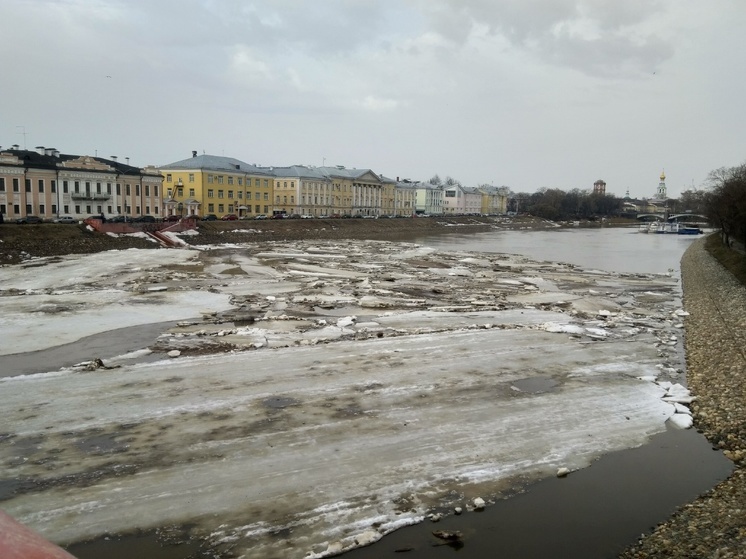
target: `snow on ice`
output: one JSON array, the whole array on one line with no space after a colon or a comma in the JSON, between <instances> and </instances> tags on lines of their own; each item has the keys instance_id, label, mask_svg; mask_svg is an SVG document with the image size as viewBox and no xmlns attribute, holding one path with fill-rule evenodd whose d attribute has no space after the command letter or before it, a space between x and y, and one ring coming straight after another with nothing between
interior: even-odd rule
<instances>
[{"instance_id":1,"label":"snow on ice","mask_svg":"<svg viewBox=\"0 0 746 559\"><path fill-rule=\"evenodd\" d=\"M322 557L374 541L387 532L427 517L497 498L517 480L537 479L584 467L602 454L640 445L670 422L684 429L692 424L686 405L694 398L676 379L680 358L670 332L680 315L674 279L660 276L622 276L511 256L438 252L415 245L375 242L305 242L215 246L201 251L182 249L132 250L46 259L0 268L1 388L0 463L5 476L3 509L55 542L66 544L106 534L181 525L216 553L228 550L244 557ZM149 347L123 355L80 355L90 365L17 376L3 364L3 355L37 351L107 330L179 319Z\"/></svg>"}]
</instances>

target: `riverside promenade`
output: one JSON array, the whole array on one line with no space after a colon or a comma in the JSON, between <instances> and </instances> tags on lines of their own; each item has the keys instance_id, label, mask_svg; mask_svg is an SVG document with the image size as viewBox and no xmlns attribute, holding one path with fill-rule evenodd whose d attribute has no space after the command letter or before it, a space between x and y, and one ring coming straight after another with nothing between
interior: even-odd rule
<instances>
[{"instance_id":1,"label":"riverside promenade","mask_svg":"<svg viewBox=\"0 0 746 559\"><path fill-rule=\"evenodd\" d=\"M621 559L668 558L726 559L746 557L746 425L746 289L705 250L705 239L699 239L687 250L681 260L684 306L689 315L685 320L685 340L688 388L698 398L692 405L695 427L703 433L716 449L721 449L734 463L736 468L731 477L691 503L684 506L668 521L658 526L655 531L622 554Z\"/></svg>"}]
</instances>

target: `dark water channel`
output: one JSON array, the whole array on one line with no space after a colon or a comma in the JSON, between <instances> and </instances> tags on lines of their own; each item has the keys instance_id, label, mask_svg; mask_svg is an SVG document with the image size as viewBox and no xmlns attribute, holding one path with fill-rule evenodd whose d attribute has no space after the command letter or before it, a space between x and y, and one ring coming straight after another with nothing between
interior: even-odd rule
<instances>
[{"instance_id":1,"label":"dark water channel","mask_svg":"<svg viewBox=\"0 0 746 559\"><path fill-rule=\"evenodd\" d=\"M643 447L613 453L603 457L589 467L562 478L547 479L525 488L517 495L488 506L484 511L447 516L438 523L429 521L394 532L372 546L348 552L345 557L362 559L386 557L447 557L457 553L461 559L491 557L528 559L554 557L572 557L576 559L612 558L674 512L676 508L690 501L727 477L732 470L731 463L694 430L672 430L657 435ZM452 235L416 241L422 244L450 251L504 252L524 255L534 259L570 262L584 267L632 273L678 273L680 257L693 239L667 235L644 235L624 229L586 231L534 232L511 231L469 235ZM196 543L168 545L154 531L99 539L70 546L68 550L80 559L135 557L146 559L183 559L206 556ZM66 361L66 352L80 362L80 347L63 347L36 353L35 359L24 356L30 370L41 366L36 357L44 363ZM133 334L128 330L88 341L87 351L94 354L99 342L110 350L114 338L126 340L127 351L143 341L130 339ZM431 534L435 530L460 530L463 534L464 546L454 547L444 545ZM21 371L12 361L14 356L0 357L0 375L11 369ZM164 325L153 325L153 331L146 333L140 329L138 336L154 338ZM551 390L551 385L522 386L525 391ZM268 401L267 407L285 403Z\"/></svg>"}]
</instances>

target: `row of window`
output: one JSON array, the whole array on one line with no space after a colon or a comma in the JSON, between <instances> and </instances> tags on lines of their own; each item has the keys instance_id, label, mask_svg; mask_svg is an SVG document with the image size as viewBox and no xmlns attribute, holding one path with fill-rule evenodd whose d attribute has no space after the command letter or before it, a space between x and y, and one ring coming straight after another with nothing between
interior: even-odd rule
<instances>
[{"instance_id":1,"label":"row of window","mask_svg":"<svg viewBox=\"0 0 746 559\"><path fill-rule=\"evenodd\" d=\"M258 204L254 206L255 212L253 213L260 214L262 213L267 214L271 211L269 205L264 205L262 211L262 206ZM213 203L208 203L207 213L216 213L216 205ZM232 204L227 204L227 213L233 213L237 211L237 207ZM217 213L223 214L222 213L226 212L224 204L217 204ZM251 209L249 206L248 210L250 213Z\"/></svg>"},{"instance_id":2,"label":"row of window","mask_svg":"<svg viewBox=\"0 0 746 559\"><path fill-rule=\"evenodd\" d=\"M20 192L20 178L12 178L12 192ZM38 179L38 193L45 193L45 179ZM32 179L25 179L25 192L32 192ZM6 192L6 181L5 177L0 177L0 192ZM57 180L50 180L50 190L53 194L57 192ZM73 188L73 193L80 193L81 184L80 181L74 181ZM91 194L92 183L87 181L84 184L86 194ZM63 189L63 193L69 193L69 185L67 180L62 181ZM96 182L96 194L103 194L102 183ZM150 196L150 185L145 183L144 188L145 196ZM112 183L106 183L106 193L112 195ZM126 195L131 195L131 184L125 184L125 191ZM121 187L120 183L116 183L116 194L121 196ZM140 184L135 184L135 195L140 196ZM153 185L153 195L158 197L158 185Z\"/></svg>"},{"instance_id":3,"label":"row of window","mask_svg":"<svg viewBox=\"0 0 746 559\"><path fill-rule=\"evenodd\" d=\"M21 214L21 206L18 204L0 204L0 213L8 215L36 215L32 204L25 204L25 213ZM96 215L104 213L104 206L100 205L94 206L88 205L84 206L78 205L74 205L74 214L79 215L85 214L92 215L95 213ZM44 217L49 217L57 215L58 208L56 204L51 204L50 209L51 213L47 214L45 204L38 205L38 215ZM135 213L132 214L132 207L128 205L123 207L125 214L140 215L141 206L135 206ZM64 215L70 214L71 205L63 205L61 214ZM114 214L113 210L113 206L110 205L106 207L106 214ZM122 214L122 206L116 205L116 214ZM145 214L151 214L151 206L145 205ZM155 205L152 210L155 215L159 215L159 208Z\"/></svg>"}]
</instances>

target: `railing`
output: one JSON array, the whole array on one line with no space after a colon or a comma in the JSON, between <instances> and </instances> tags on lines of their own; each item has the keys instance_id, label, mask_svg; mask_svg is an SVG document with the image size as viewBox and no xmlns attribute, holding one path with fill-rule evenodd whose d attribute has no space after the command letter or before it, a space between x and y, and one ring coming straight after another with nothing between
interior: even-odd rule
<instances>
[{"instance_id":1,"label":"railing","mask_svg":"<svg viewBox=\"0 0 746 559\"><path fill-rule=\"evenodd\" d=\"M107 200L111 198L111 194L101 193L81 193L72 193L70 197L74 200Z\"/></svg>"}]
</instances>

